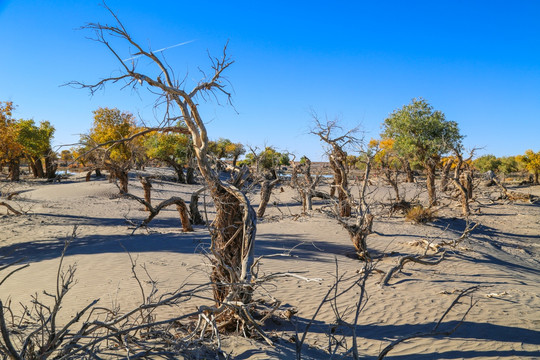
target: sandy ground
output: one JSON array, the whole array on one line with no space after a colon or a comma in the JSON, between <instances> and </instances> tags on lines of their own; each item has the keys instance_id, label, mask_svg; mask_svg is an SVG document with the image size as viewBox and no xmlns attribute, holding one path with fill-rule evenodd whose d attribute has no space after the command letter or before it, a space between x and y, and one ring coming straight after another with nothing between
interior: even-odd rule
<instances>
[{"instance_id":1,"label":"sandy ground","mask_svg":"<svg viewBox=\"0 0 540 360\"><path fill-rule=\"evenodd\" d=\"M391 341L403 336L431 330L460 290L477 285L482 286L474 295L475 305L457 331L451 335L419 338L401 343L386 358L395 359L540 359L540 204L510 203L496 199L497 189L481 189L473 206L474 220L482 224L457 248L448 248L447 259L436 266L410 264L385 287L380 286L381 275L375 272L366 282L368 302L361 312L355 329L360 357L372 359ZM141 300L141 292L131 272L130 254L141 277L145 278L143 266L157 283L161 293L208 281L209 262L204 254L210 244L206 226L196 226L193 233L183 233L174 206L163 211L151 222L149 230L139 229L133 236L131 223L146 218L142 206L133 200L116 197L117 187L104 179L87 182L81 177L73 176L68 180L55 184L29 181L16 184L0 183L0 192L24 191L7 203L27 213L21 216L6 215L4 206L0 210L0 264L24 257L30 266L11 277L0 288L0 299L5 303L11 299L14 309L18 302L28 303L32 294L55 289L56 272L64 243L76 229L76 236L68 247L64 263L77 266L77 282L66 298L62 311L63 321L70 318L76 310L98 297L102 306L119 306L124 310L137 306ZM228 337L223 340L223 349L235 359L295 358L294 345L291 340L297 329L302 332L338 274L350 279L339 284L341 290L361 275L362 263L356 259L349 237L336 221L315 210L307 216L297 217L301 210L292 189L285 187L275 191L265 219L258 224L255 251L257 256L273 255L262 260L259 275L281 272L296 273L316 281L307 282L296 278L280 278L258 290L257 297L280 299L283 309L294 309L299 312L290 320L270 321L265 329L276 341L275 347L240 337ZM440 210L438 220L427 225L417 225L406 222L402 216L378 216L368 242L377 270L386 271L396 264L400 256L421 253L423 249L410 245L411 241L426 239L439 242L458 238L465 226L458 207L451 205ZM334 304L325 303L312 323L303 352L304 358L323 359L331 357L327 352L329 340L336 339L350 347L352 329L336 324L336 312L350 322L360 293L357 287L341 295ZM153 183L153 204L172 196L182 196L186 201L200 185L182 185L160 180ZM456 307L441 326L447 330L456 325L469 303L465 302ZM195 309L196 303L187 303L183 309L167 309L164 316ZM142 195L142 188L134 176L130 184L130 192ZM540 186L517 189L540 196ZM212 219L212 204L207 197L208 216ZM415 184L406 189L411 197L416 191ZM258 204L258 194L251 194L252 203ZM320 208L322 202L315 202L315 209ZM387 189L379 189L382 195L387 194Z\"/></svg>"}]
</instances>

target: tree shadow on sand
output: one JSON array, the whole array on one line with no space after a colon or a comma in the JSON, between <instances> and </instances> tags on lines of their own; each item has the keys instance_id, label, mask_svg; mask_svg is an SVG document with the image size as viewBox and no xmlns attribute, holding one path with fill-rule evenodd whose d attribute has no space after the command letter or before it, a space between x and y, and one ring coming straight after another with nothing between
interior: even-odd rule
<instances>
[{"instance_id":1,"label":"tree shadow on sand","mask_svg":"<svg viewBox=\"0 0 540 360\"><path fill-rule=\"evenodd\" d=\"M531 330L523 328L476 322L464 321L451 338L457 341L476 342L489 342L517 343L521 348L525 343L533 348L540 345L540 331ZM430 332L437 322L430 323L416 324L389 325L379 324L357 325L356 330L360 353L362 353L362 339L381 341L381 349L389 342L404 336L420 333ZM536 358L540 356L540 350L504 350L500 351L494 350L477 351L471 350L452 350L444 352L426 352L407 355L397 355L389 354L388 358L405 360L422 359L469 359L489 357L504 357ZM352 331L346 327L336 327L336 325L315 320L310 329L310 333L329 334L338 337L342 335L347 336L352 336ZM301 334L311 319L297 317L295 321L285 324L273 324L268 327L267 331L289 331L293 333L296 325ZM451 329L457 325L459 321L449 321L442 324L446 328ZM433 339L444 339L448 336L432 336ZM407 342L415 342L414 338Z\"/></svg>"},{"instance_id":2,"label":"tree shadow on sand","mask_svg":"<svg viewBox=\"0 0 540 360\"><path fill-rule=\"evenodd\" d=\"M167 252L189 254L194 254L199 247L209 248L209 237L206 231L200 229L197 231L188 233L164 234L137 234L133 236L103 235L77 236L72 240L66 252L66 256L77 255L88 255L110 253L123 253L127 251L135 253L148 252ZM0 248L0 256L3 262L7 263L24 258L26 262L35 262L59 258L66 242L71 237L66 237L53 240L34 241L9 245Z\"/></svg>"}]
</instances>

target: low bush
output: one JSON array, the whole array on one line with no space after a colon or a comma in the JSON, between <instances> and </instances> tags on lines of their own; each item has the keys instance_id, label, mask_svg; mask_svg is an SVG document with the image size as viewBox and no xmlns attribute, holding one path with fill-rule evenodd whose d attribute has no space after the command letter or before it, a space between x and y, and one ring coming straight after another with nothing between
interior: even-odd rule
<instances>
[{"instance_id":1,"label":"low bush","mask_svg":"<svg viewBox=\"0 0 540 360\"><path fill-rule=\"evenodd\" d=\"M421 205L418 205L411 208L406 214L406 219L415 223L422 224L433 221L435 218L435 212L429 208L425 208Z\"/></svg>"}]
</instances>

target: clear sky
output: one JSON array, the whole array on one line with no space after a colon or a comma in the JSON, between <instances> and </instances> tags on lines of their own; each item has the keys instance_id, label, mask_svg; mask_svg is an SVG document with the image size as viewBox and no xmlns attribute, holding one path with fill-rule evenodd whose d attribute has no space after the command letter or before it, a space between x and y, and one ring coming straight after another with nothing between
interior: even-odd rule
<instances>
[{"instance_id":1,"label":"clear sky","mask_svg":"<svg viewBox=\"0 0 540 360\"><path fill-rule=\"evenodd\" d=\"M368 138L379 136L381 123L392 111L421 96L460 126L467 147L484 147L481 153L491 153L498 156L522 154L526 149L540 150L540 1L180 1L109 0L107 4L115 11L135 39L155 50L186 41L196 40L188 44L167 50L163 53L179 77L185 77L188 84L200 78L199 68L208 70L207 52L218 57L229 39L228 53L235 62L226 75L232 86L235 109L215 101L201 104L211 140L222 137L253 146L270 145L321 161L323 152L319 141L309 133L312 109L322 116L340 117L346 128L361 124ZM0 101L13 101L18 107L14 117L49 121L56 127L55 144L72 144L91 127L93 110L101 106L115 107L138 114L148 123L155 121L152 96L144 88L136 92L113 85L92 97L85 91L59 85L75 80L91 83L118 72L119 66L103 45L86 39L91 33L76 29L88 22L113 23L110 14L96 1L0 0ZM118 47L120 55L130 57L130 48ZM140 62L143 70L149 63Z\"/></svg>"}]
</instances>

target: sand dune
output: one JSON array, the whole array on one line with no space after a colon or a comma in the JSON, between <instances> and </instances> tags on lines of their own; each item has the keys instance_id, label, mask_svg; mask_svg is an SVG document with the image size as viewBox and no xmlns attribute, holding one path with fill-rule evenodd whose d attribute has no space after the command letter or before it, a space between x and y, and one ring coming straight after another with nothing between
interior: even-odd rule
<instances>
[{"instance_id":1,"label":"sand dune","mask_svg":"<svg viewBox=\"0 0 540 360\"><path fill-rule=\"evenodd\" d=\"M540 359L540 208L539 204L494 202L487 199L493 190L484 189L473 206L475 220L481 224L459 248L449 249L447 259L435 267L410 264L385 287L380 288L381 275L375 273L367 281L368 303L361 313L356 329L360 356L374 359L382 348L398 337L431 330L454 298L457 291L476 285L483 286L473 295L478 302L459 329L450 337L428 337L411 340L397 346L387 358L396 359ZM140 291L132 275L128 251L139 265L144 264L162 292L171 291L185 283L196 284L208 281L209 262L203 254L210 244L206 226L196 226L193 233L183 233L175 208L165 209L153 220L148 230L138 229L132 237L132 223L147 217L140 204L129 199L118 197L115 185L103 179L85 182L83 178L75 176L64 182L49 184L30 181L11 186L10 190L25 190L9 203L27 213L21 216L0 215L0 254L5 262L24 257L30 266L11 277L0 288L1 301L26 302L33 293L54 288L56 272L64 242L77 226L76 235L66 253L65 264L77 264L77 283L66 299L62 313L64 322L79 308L98 297L103 305L119 304L125 310L140 303ZM295 217L301 210L291 189L284 186L284 192L275 192L265 220L258 224L255 255L273 255L261 261L260 275L276 272L288 272L319 280L307 282L296 278L280 278L260 289L257 295L262 298L274 297L282 301L283 308L295 308L298 312L292 319L267 324L267 332L279 340L274 347L242 337L229 337L223 340L223 349L236 359L295 358L294 345L289 341L297 328L301 331L335 280L337 263L338 273L353 277L339 286L344 288L358 276L363 264L354 257L354 251L347 234L337 222L314 210L309 216ZM376 268L385 271L394 266L401 255L421 253L424 249L408 244L417 239L436 238L436 242L458 238L465 226L457 207L450 206L440 210L437 221L427 225L415 225L405 222L402 216L378 216L374 225L375 232L368 239ZM351 342L351 329L336 326L335 311L326 303L313 323L306 341L305 358L328 358L329 335ZM152 201L157 202L173 195L181 196L187 201L198 185L181 185L165 181L155 181ZM350 321L359 290L353 289L340 296L336 303L340 314ZM467 306L464 302L445 321L444 326L450 328L458 322ZM129 191L142 195L141 185L133 178ZM185 309L169 309L164 312L192 311L196 304L188 303ZM540 195L540 186L520 189ZM208 217L212 217L212 204L207 196ZM250 194L253 204L258 204L258 194Z\"/></svg>"}]
</instances>

